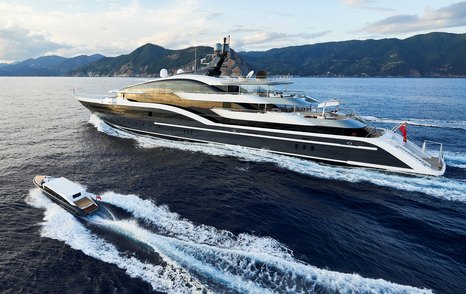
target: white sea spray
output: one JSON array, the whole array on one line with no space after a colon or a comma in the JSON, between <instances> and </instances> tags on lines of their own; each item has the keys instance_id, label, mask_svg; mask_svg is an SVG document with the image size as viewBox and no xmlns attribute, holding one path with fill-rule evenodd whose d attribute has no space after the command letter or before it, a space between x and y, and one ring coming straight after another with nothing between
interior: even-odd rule
<instances>
[{"instance_id":1,"label":"white sea spray","mask_svg":"<svg viewBox=\"0 0 466 294\"><path fill-rule=\"evenodd\" d=\"M204 285L189 273L194 272L212 279L230 289L242 292L255 293L280 292L307 293L316 289L342 293L432 293L430 290L401 285L380 279L368 279L355 274L348 274L320 269L296 260L290 251L274 239L248 235L236 236L230 232L203 225L196 225L172 212L165 206L158 206L148 200L144 200L135 195L125 195L107 192L102 195L103 201L119 207L131 213L135 218L148 221L162 228L163 234L142 227L134 220L109 220L95 216L88 219L94 224L139 243L143 243L152 248L164 261L164 266L143 262L134 257L125 256L113 245L94 234L73 216L57 205L48 200L38 189L33 189L25 201L37 208L45 209L41 232L41 236L62 241L71 247L99 260L113 264L123 269L132 277L138 277L150 283L155 290L173 293L190 293L198 291L208 291L208 285Z\"/></svg>"}]
</instances>

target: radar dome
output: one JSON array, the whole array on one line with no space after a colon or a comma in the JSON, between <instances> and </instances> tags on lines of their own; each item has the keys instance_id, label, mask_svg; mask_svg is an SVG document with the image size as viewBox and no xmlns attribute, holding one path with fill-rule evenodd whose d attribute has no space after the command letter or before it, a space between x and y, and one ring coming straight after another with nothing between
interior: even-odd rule
<instances>
[{"instance_id":1,"label":"radar dome","mask_svg":"<svg viewBox=\"0 0 466 294\"><path fill-rule=\"evenodd\" d=\"M168 76L168 71L164 68L160 70L160 77L164 78Z\"/></svg>"},{"instance_id":2,"label":"radar dome","mask_svg":"<svg viewBox=\"0 0 466 294\"><path fill-rule=\"evenodd\" d=\"M267 77L267 72L265 70L261 70L256 74L256 78L259 79L266 79Z\"/></svg>"},{"instance_id":3,"label":"radar dome","mask_svg":"<svg viewBox=\"0 0 466 294\"><path fill-rule=\"evenodd\" d=\"M214 51L220 52L222 49L222 44L218 43L216 43L214 47Z\"/></svg>"},{"instance_id":4,"label":"radar dome","mask_svg":"<svg viewBox=\"0 0 466 294\"><path fill-rule=\"evenodd\" d=\"M176 73L179 74L185 73L184 72L184 70L182 69L178 69Z\"/></svg>"}]
</instances>

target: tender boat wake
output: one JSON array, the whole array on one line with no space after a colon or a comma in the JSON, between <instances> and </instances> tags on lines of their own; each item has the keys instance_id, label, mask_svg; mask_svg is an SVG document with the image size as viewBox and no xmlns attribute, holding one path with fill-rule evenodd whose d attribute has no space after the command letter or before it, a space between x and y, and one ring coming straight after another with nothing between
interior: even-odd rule
<instances>
[{"instance_id":1,"label":"tender boat wake","mask_svg":"<svg viewBox=\"0 0 466 294\"><path fill-rule=\"evenodd\" d=\"M233 156L245 160L255 162L268 162L273 163L283 168L314 177L351 182L368 182L380 186L388 187L405 191L419 192L443 199L466 202L466 186L464 180L460 179L454 179L443 177L422 177L393 174L371 169L353 168L348 168L318 163L297 158L292 158L270 153L264 150L260 151L240 146L229 146L217 144L200 144L175 141L137 135L110 126L95 115L91 115L89 122L95 126L101 132L117 137L135 140L141 148L158 148L162 147L173 148L187 151L200 152L217 156ZM466 155L463 153L447 153L447 160L458 165L466 163Z\"/></svg>"},{"instance_id":2,"label":"tender boat wake","mask_svg":"<svg viewBox=\"0 0 466 294\"><path fill-rule=\"evenodd\" d=\"M460 152L446 152L445 155L445 157L449 165L463 169L466 169L466 153Z\"/></svg>"},{"instance_id":3,"label":"tender boat wake","mask_svg":"<svg viewBox=\"0 0 466 294\"><path fill-rule=\"evenodd\" d=\"M128 238L151 249L163 259L163 264L153 264L139 260L129 252L119 252L113 244L98 236L70 214L52 203L37 190L31 190L27 202L36 207L46 209L41 232L42 236L63 241L74 249L100 260L114 264L123 269L132 277L138 277L151 284L154 290L173 293L216 292L234 291L256 293L274 293L281 292L308 293L308 291L350 293L358 292L383 293L433 293L429 290L395 284L381 279L367 279L355 274L346 274L317 268L296 260L288 249L274 239L243 234L236 236L230 232L202 225L196 225L169 211L166 206L158 206L147 200L143 200L134 195L119 195L109 191L102 195L103 201L121 208L132 214L135 220L113 220L103 219L98 216L91 216L89 220L92 224ZM153 225L153 229L140 226L136 220Z\"/></svg>"}]
</instances>

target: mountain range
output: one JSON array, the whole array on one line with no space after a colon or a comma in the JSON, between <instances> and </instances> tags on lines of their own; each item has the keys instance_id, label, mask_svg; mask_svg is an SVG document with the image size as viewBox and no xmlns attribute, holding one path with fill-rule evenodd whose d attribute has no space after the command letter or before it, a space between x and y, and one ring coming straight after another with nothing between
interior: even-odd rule
<instances>
[{"instance_id":1,"label":"mountain range","mask_svg":"<svg viewBox=\"0 0 466 294\"><path fill-rule=\"evenodd\" d=\"M357 40L321 43L312 45L292 46L264 51L236 52L232 50L223 70L228 75L244 75L251 70L264 70L272 75L289 74L304 76L355 76L446 77L466 77L466 34L438 33L431 33L414 36L406 39ZM46 56L8 65L0 64L0 76L157 76L161 68L166 68L171 74L181 68L185 71L191 71L195 66L194 57L197 56L196 63L198 69L201 65L201 59L213 52L213 48L206 46L191 47L178 50L170 50L154 44L146 44L128 54L115 57L106 57L99 54L88 56L84 55L71 58L56 56Z\"/></svg>"},{"instance_id":2,"label":"mountain range","mask_svg":"<svg viewBox=\"0 0 466 294\"><path fill-rule=\"evenodd\" d=\"M45 56L34 59L31 58L21 62L12 64L0 64L0 76L64 76L73 70L94 62L104 57L103 55L95 54L90 56L82 55L71 58L67 58L53 55L51 56Z\"/></svg>"},{"instance_id":3,"label":"mountain range","mask_svg":"<svg viewBox=\"0 0 466 294\"><path fill-rule=\"evenodd\" d=\"M466 34L435 33L414 36L403 40L397 39L392 39L332 42L312 45L294 46L269 50L264 52L241 52L240 54L252 68L260 68L275 74L289 73L304 76L416 76L428 77L445 76L466 76Z\"/></svg>"},{"instance_id":4,"label":"mountain range","mask_svg":"<svg viewBox=\"0 0 466 294\"><path fill-rule=\"evenodd\" d=\"M205 46L191 47L179 50L171 50L152 44L147 44L138 48L129 54L116 57L105 57L87 65L73 70L69 74L75 76L157 76L162 68L167 69L169 73L173 73L180 69L187 71L192 71L195 65L195 55L197 60L196 68L200 67L201 59L213 52L213 48ZM250 69L241 59L236 52L232 49L229 60L225 64L225 68L224 72L228 74L235 74L240 75L242 71Z\"/></svg>"}]
</instances>

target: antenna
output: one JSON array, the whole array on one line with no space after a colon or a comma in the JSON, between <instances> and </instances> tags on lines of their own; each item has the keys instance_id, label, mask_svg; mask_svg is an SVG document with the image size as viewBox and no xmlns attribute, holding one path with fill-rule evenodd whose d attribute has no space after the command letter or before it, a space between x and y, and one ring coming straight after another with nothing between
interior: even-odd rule
<instances>
[{"instance_id":1,"label":"antenna","mask_svg":"<svg viewBox=\"0 0 466 294\"><path fill-rule=\"evenodd\" d=\"M195 48L194 66L194 72L196 75L197 71L197 45Z\"/></svg>"},{"instance_id":2,"label":"antenna","mask_svg":"<svg viewBox=\"0 0 466 294\"><path fill-rule=\"evenodd\" d=\"M222 54L224 54L226 56L227 53L230 52L230 45L229 47L230 41L230 34L228 37L224 37L223 39Z\"/></svg>"}]
</instances>

